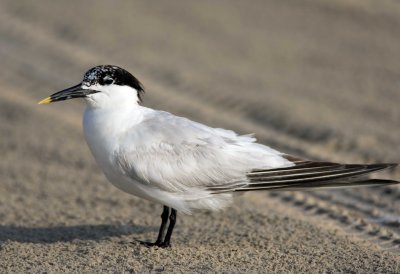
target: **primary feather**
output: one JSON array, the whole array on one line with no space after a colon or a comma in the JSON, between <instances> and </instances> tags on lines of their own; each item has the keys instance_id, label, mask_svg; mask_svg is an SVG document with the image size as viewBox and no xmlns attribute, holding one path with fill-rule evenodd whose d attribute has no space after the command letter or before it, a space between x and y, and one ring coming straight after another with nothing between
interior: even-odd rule
<instances>
[{"instance_id":1,"label":"primary feather","mask_svg":"<svg viewBox=\"0 0 400 274\"><path fill-rule=\"evenodd\" d=\"M263 170L253 170L247 174L249 180L248 184L240 186L229 185L209 188L214 193L219 193L235 191L273 190L305 190L313 188L328 188L349 187L391 184L396 183L396 181L388 180L366 179L362 175L387 168L396 166L396 164L372 164L368 165L354 164L342 164L326 162L297 161L295 166L286 168L282 168Z\"/></svg>"}]
</instances>

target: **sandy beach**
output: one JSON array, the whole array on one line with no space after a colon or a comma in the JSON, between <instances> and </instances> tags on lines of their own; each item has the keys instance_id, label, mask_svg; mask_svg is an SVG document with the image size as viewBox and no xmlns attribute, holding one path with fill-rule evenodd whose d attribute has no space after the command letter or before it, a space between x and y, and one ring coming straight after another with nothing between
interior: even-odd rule
<instances>
[{"instance_id":1,"label":"sandy beach","mask_svg":"<svg viewBox=\"0 0 400 274\"><path fill-rule=\"evenodd\" d=\"M0 273L100 273L143 273L154 272L177 273L266 273L400 273L400 186L307 192L249 193L237 198L234 206L222 212L199 212L191 216L179 214L171 249L146 248L135 240L153 240L157 234L162 206L125 194L111 185L98 168L84 140L81 123L84 102L78 101L40 106L36 102L54 92L78 83L87 69L100 64L114 64L125 68L139 78L146 88L143 105L164 110L213 126L231 129L243 134L254 133L260 142L287 153L310 159L353 163L400 162L400 6L396 1L350 0L317 1L305 0L237 1L84 1L80 2L40 0L35 2L3 0L0 4L0 153ZM400 179L400 168L373 175L380 178Z\"/></svg>"}]
</instances>

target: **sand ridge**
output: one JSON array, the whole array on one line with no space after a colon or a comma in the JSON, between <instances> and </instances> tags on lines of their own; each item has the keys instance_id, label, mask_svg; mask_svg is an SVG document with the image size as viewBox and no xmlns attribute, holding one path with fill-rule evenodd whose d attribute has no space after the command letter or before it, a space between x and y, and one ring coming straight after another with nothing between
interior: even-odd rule
<instances>
[{"instance_id":1,"label":"sand ridge","mask_svg":"<svg viewBox=\"0 0 400 274\"><path fill-rule=\"evenodd\" d=\"M84 142L81 127L82 102L72 102L37 107L36 102L50 93L76 84L88 67L107 63L120 65L135 74L146 85L144 104L215 126L233 129L242 133L254 132L260 141L286 152L309 158L353 162L399 162L400 112L398 106L400 84L398 46L399 11L390 0L377 8L372 1L332 1L328 4L317 1L255 1L251 6L239 1L168 2L159 4L97 1L96 6L83 1L77 9L68 2L41 0L36 5L8 0L0 2L0 54L3 65L0 69L0 149L2 153L0 164L0 266L1 272L238 272L379 272L400 273L399 255L400 237L400 189L395 187L315 192L250 193L238 198L234 207L221 213L202 212L192 216L179 216L171 250L148 249L131 242L135 239L153 239L157 233L161 206L124 194L108 183L94 162ZM379 174L391 178L399 178L400 170Z\"/></svg>"}]
</instances>

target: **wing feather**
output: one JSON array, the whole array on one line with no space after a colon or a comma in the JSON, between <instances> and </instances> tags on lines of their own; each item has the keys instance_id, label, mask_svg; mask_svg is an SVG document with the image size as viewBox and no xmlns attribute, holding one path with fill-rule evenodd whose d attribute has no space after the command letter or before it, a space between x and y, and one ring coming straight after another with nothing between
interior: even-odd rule
<instances>
[{"instance_id":1,"label":"wing feather","mask_svg":"<svg viewBox=\"0 0 400 274\"><path fill-rule=\"evenodd\" d=\"M208 186L215 186L229 184L236 186L246 184L248 180L246 173L254 168L262 169L291 166L291 162L283 157L283 154L266 146L256 143L256 139L249 135L240 136L232 131L216 128L211 128L184 118L175 116L164 112L157 112L155 115L148 117L135 128L131 128L120 142L120 146L116 153L115 158L123 173L136 181L165 191L182 193L187 192L192 188L206 190Z\"/></svg>"},{"instance_id":2,"label":"wing feather","mask_svg":"<svg viewBox=\"0 0 400 274\"><path fill-rule=\"evenodd\" d=\"M327 162L314 162L283 154L266 146L256 143L256 139L249 135L241 136L232 131L216 128L212 128L185 118L172 115L166 112L154 111L147 116L142 122L130 128L120 141L120 145L115 154L115 161L125 175L144 185L172 193L179 193L185 195L201 190L211 194L230 192L255 190L296 189L346 186L372 184L377 184L377 180L371 181L361 180L359 176L390 167L395 164L350 165ZM379 181L380 185L390 181Z\"/></svg>"},{"instance_id":3,"label":"wing feather","mask_svg":"<svg viewBox=\"0 0 400 274\"><path fill-rule=\"evenodd\" d=\"M356 164L342 164L327 162L302 161L296 160L296 165L291 167L279 168L262 170L262 169L253 170L247 174L248 183L239 185L228 185L209 188L214 193L218 193L238 191L265 190L292 190L316 188L351 187L357 186L391 184L398 182L390 180L363 179L362 176L369 173L396 166L398 164L372 164L368 165Z\"/></svg>"}]
</instances>

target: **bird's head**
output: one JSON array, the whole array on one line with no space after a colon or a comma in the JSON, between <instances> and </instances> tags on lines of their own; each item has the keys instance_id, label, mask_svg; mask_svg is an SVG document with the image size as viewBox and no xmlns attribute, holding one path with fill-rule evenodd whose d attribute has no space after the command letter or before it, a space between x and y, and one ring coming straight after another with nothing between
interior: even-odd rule
<instances>
[{"instance_id":1,"label":"bird's head","mask_svg":"<svg viewBox=\"0 0 400 274\"><path fill-rule=\"evenodd\" d=\"M132 102L136 103L141 101L141 94L145 91L140 81L127 71L117 66L109 65L100 65L92 68L86 72L81 82L77 85L55 93L39 102L39 104L44 104L76 98L84 98L89 106L96 107L118 106L118 105Z\"/></svg>"}]
</instances>

